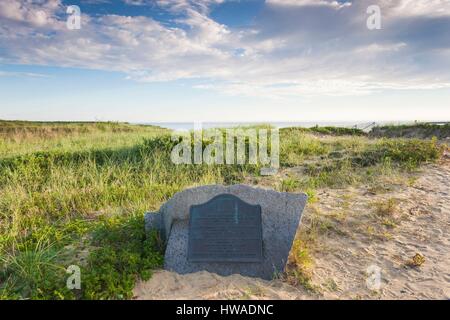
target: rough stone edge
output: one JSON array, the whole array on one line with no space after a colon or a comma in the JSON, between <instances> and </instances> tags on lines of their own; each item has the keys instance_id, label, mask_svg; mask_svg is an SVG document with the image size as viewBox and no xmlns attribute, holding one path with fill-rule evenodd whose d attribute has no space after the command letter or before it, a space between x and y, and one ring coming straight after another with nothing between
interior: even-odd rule
<instances>
[{"instance_id":1,"label":"rough stone edge","mask_svg":"<svg viewBox=\"0 0 450 320\"><path fill-rule=\"evenodd\" d=\"M170 234L170 232L173 222L177 218L167 213L167 208L176 203L182 195L185 195L189 193L194 194L200 194L201 189L207 194L206 199L198 203L193 203L190 205L204 203L221 193L228 193L236 195L234 192L242 188L256 192L268 192L273 195L285 197L286 204L289 202L287 198L291 198L292 201L300 201L304 205L300 208L299 226L302 219L304 209L307 203L308 197L305 193L293 193L276 191L275 189L265 188L243 184L229 185L230 186L215 184L198 186L187 188L176 193L169 200L163 204L157 212L149 212L145 213L145 229L147 233L154 228L159 231L162 237L168 241ZM185 212L184 219L189 219L189 213Z\"/></svg>"},{"instance_id":2,"label":"rough stone edge","mask_svg":"<svg viewBox=\"0 0 450 320\"><path fill-rule=\"evenodd\" d=\"M222 193L229 193L229 186L215 184L209 185L198 186L187 188L176 193L165 203L161 206L160 211L163 216L163 227L166 239L168 241L170 234L171 228L174 220L189 220L189 214L188 210L184 213L177 210L170 210L172 206L176 206L177 202L183 199L182 197L186 197L190 196L191 201L192 199L191 205L197 204L201 204L206 202L215 196Z\"/></svg>"},{"instance_id":3,"label":"rough stone edge","mask_svg":"<svg viewBox=\"0 0 450 320\"><path fill-rule=\"evenodd\" d=\"M176 202L181 200L179 207L176 203L170 203L167 207L173 219L169 221L171 231L167 241L168 246L167 250L172 249L172 251L166 251L165 258L164 269L174 271L183 274L206 270L225 276L236 273L243 274L247 276L267 279L271 279L275 273L281 272L285 269L289 253L301 222L308 197L305 193L296 193L280 192L276 190L240 184L229 186L214 185L187 189L189 192L182 191L183 195L177 197ZM288 241L289 243L283 251L283 258L277 263L270 265L270 260L265 261L261 264L253 265L247 264L246 266L231 264L204 263L192 264L186 263L186 253L179 250L180 245L177 240L173 237L172 226L175 226L177 222L181 222L187 223L189 216L188 207L192 205L205 203L220 193L228 193L239 197L240 199L249 204L260 204L265 202L266 207L263 207L263 225L267 223L270 215L266 214L271 212L285 212L289 213L298 212L295 215L290 217L294 219L286 226L286 230L289 234ZM270 245L272 249L264 248L265 253L272 257L278 256L273 254L273 244L272 241ZM272 205L271 199L276 199L279 204ZM265 196L265 200L260 200L259 196ZM181 215L177 208L185 211ZM264 216L264 210L270 210L265 214ZM268 241L265 236L263 240ZM270 202L269 206L266 201ZM188 202L192 198L192 202ZM185 242L188 240L183 238ZM172 255L170 259L167 258Z\"/></svg>"},{"instance_id":4,"label":"rough stone edge","mask_svg":"<svg viewBox=\"0 0 450 320\"><path fill-rule=\"evenodd\" d=\"M145 230L148 234L151 230L157 230L161 235L164 238L165 234L163 226L163 218L161 213L159 212L146 212L144 216L144 222Z\"/></svg>"}]
</instances>

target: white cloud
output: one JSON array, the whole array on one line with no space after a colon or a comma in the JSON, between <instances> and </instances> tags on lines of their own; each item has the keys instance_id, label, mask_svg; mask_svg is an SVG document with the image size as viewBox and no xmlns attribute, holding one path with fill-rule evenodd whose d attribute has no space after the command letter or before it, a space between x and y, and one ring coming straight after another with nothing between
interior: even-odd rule
<instances>
[{"instance_id":1,"label":"white cloud","mask_svg":"<svg viewBox=\"0 0 450 320\"><path fill-rule=\"evenodd\" d=\"M3 0L0 4L0 18L16 22L25 22L35 27L54 26L56 22L55 14L62 4L59 0L52 0L36 2L15 0Z\"/></svg>"},{"instance_id":2,"label":"white cloud","mask_svg":"<svg viewBox=\"0 0 450 320\"><path fill-rule=\"evenodd\" d=\"M227 0L155 0L158 5L164 8L166 8L174 12L183 12L189 10L194 10L198 11L203 14L208 13L211 5L221 4Z\"/></svg>"},{"instance_id":3,"label":"white cloud","mask_svg":"<svg viewBox=\"0 0 450 320\"><path fill-rule=\"evenodd\" d=\"M343 2L339 2L335 0L266 0L266 3L270 5L293 6L299 6L297 7L304 6L322 6L331 7L337 9L339 9L351 6L353 4L349 1Z\"/></svg>"},{"instance_id":4,"label":"white cloud","mask_svg":"<svg viewBox=\"0 0 450 320\"><path fill-rule=\"evenodd\" d=\"M250 28L235 29L217 22L210 17L210 6L223 1L219 0L192 1L188 0L158 0L157 5L171 12L176 12L176 25L168 26L148 17L131 17L115 15L94 16L82 15L82 30L68 30L65 26L63 5L58 1L44 1L36 2L13 0L0 2L0 50L2 63L13 63L66 66L126 72L128 79L138 81L168 81L182 79L199 79L203 82L195 87L232 94L265 96L273 98L318 95L358 95L385 89L432 88L449 87L450 74L444 71L450 69L450 44L442 40L450 33L450 20L435 20L437 4L445 4L450 1L430 1L428 7L424 1L414 6L406 0L381 1L382 11L387 17L382 31L368 31L365 23L367 6L375 1L362 0L351 5L333 1L317 0L314 7L311 0L297 0L293 6L294 0L271 0ZM435 22L443 25L442 35L436 34ZM399 17L399 8L404 8L403 15ZM430 12L419 16L420 12Z\"/></svg>"},{"instance_id":5,"label":"white cloud","mask_svg":"<svg viewBox=\"0 0 450 320\"><path fill-rule=\"evenodd\" d=\"M376 43L371 44L362 46L363 47L356 48L355 53L360 54L375 54L393 52L397 52L402 49L406 47L407 47L407 43L401 42L399 43L389 44L385 44L381 45Z\"/></svg>"},{"instance_id":6,"label":"white cloud","mask_svg":"<svg viewBox=\"0 0 450 320\"><path fill-rule=\"evenodd\" d=\"M18 72L4 71L0 70L0 77L22 77L41 78L45 78L49 77L49 75L37 73L23 72Z\"/></svg>"},{"instance_id":7,"label":"white cloud","mask_svg":"<svg viewBox=\"0 0 450 320\"><path fill-rule=\"evenodd\" d=\"M381 1L381 6L386 9L390 15L399 16L450 16L450 0L398 0L396 1L386 0Z\"/></svg>"}]
</instances>

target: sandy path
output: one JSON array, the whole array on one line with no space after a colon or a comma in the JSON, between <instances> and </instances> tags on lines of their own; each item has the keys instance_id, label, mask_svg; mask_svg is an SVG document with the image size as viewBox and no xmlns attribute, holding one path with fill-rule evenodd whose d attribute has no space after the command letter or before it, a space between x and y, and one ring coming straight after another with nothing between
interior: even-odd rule
<instances>
[{"instance_id":1,"label":"sandy path","mask_svg":"<svg viewBox=\"0 0 450 320\"><path fill-rule=\"evenodd\" d=\"M224 277L204 271L192 274L182 275L162 270L155 273L149 281L138 283L134 290L135 299L224 299L228 300L247 299L261 299L282 300L307 299L308 297L302 288L295 288L279 281L268 281L235 275Z\"/></svg>"},{"instance_id":2,"label":"sandy path","mask_svg":"<svg viewBox=\"0 0 450 320\"><path fill-rule=\"evenodd\" d=\"M354 190L350 202L350 213L345 222L341 223L341 231L351 235L330 234L326 237L320 237L323 248L315 253L315 264L313 282L320 286L324 298L357 299L450 299L450 162L439 165L429 165L412 187L402 187L397 190L381 195L368 195L364 189ZM398 199L399 205L392 216L398 227L386 227L375 219L371 208L366 205L373 201L382 201L391 198ZM324 212L333 212L336 207L336 198L340 198L339 191L332 191L320 197L319 207ZM380 268L381 285L379 290L369 290L366 284L367 270L371 265ZM417 252L425 257L425 261L421 267L409 267L408 263ZM326 285L333 281L336 285L331 289Z\"/></svg>"},{"instance_id":3,"label":"sandy path","mask_svg":"<svg viewBox=\"0 0 450 320\"><path fill-rule=\"evenodd\" d=\"M303 234L308 226L307 221L318 217L327 223L328 229L319 235L312 253L314 264L311 282L316 289L311 292L301 287L294 287L278 280L266 281L238 276L222 277L206 272L187 275L180 275L165 271L158 271L149 281L137 283L134 293L136 299L450 299L450 162L448 159L438 165L430 165L425 167L417 180L410 186L401 185L388 192L379 194L370 192L366 187L335 190L324 190L319 193L319 202L308 206L304 218L305 222L298 231ZM387 217L378 215L375 211L373 203L387 201L392 198L396 200L398 204ZM368 288L367 283L369 267L380 270L380 286ZM406 265L418 252L425 257L425 261L419 268Z\"/></svg>"}]
</instances>

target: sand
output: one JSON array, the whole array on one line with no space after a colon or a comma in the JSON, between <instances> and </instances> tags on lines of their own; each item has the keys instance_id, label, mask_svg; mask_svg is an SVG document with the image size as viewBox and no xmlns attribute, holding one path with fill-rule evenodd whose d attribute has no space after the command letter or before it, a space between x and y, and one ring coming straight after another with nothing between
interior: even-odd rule
<instances>
[{"instance_id":1,"label":"sand","mask_svg":"<svg viewBox=\"0 0 450 320\"><path fill-rule=\"evenodd\" d=\"M280 280L266 281L236 275L224 277L206 272L184 275L180 275L166 271L157 271L149 281L137 283L134 292L135 299L339 299L450 299L450 160L447 156L441 163L425 166L417 179L409 185L402 184L381 192L375 192L368 187L352 188L333 190L320 190L318 203L310 204L305 212L304 221L297 234L305 233L309 226L308 221L319 218L327 223L328 229L319 234L311 254L314 262L311 283L315 289L307 291L302 285L293 286ZM397 204L392 211L385 214L377 213L375 203L383 203L393 198ZM424 262L419 266L414 266L409 263L417 253L424 257ZM378 268L380 272L379 283L370 280L371 271Z\"/></svg>"}]
</instances>

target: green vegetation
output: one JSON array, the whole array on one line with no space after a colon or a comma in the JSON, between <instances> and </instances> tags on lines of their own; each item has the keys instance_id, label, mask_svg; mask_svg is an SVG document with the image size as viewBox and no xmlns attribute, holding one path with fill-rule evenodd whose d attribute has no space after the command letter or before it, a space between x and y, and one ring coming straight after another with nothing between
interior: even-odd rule
<instances>
[{"instance_id":1,"label":"green vegetation","mask_svg":"<svg viewBox=\"0 0 450 320\"><path fill-rule=\"evenodd\" d=\"M293 134L292 131L286 133L282 131L281 140L281 149L280 162L283 167L303 167L303 173L295 183L296 188L291 187L295 184L291 181L285 181L283 187L288 187L290 191L296 190L304 190L328 187L342 187L350 184L361 183L373 183L380 175L392 174L392 170L414 170L423 163L438 159L442 153L443 147L438 144L436 139L428 140L386 139L370 140L366 138L349 136L341 137L326 137L320 138L300 132Z\"/></svg>"},{"instance_id":2,"label":"green vegetation","mask_svg":"<svg viewBox=\"0 0 450 320\"><path fill-rule=\"evenodd\" d=\"M376 214L380 216L391 216L395 214L397 210L398 204L398 200L397 200L393 198L390 198L385 201L374 202L373 205L375 209Z\"/></svg>"},{"instance_id":3,"label":"green vegetation","mask_svg":"<svg viewBox=\"0 0 450 320\"><path fill-rule=\"evenodd\" d=\"M113 149L131 147L142 141L143 138L155 137L170 131L162 128L124 124L120 124L111 122L87 123L80 123L76 122L72 123L57 122L53 123L39 122L13 121L0 121L0 158L11 157L34 152L55 151L62 153L66 152L83 151L97 149L99 150L108 148Z\"/></svg>"},{"instance_id":4,"label":"green vegetation","mask_svg":"<svg viewBox=\"0 0 450 320\"><path fill-rule=\"evenodd\" d=\"M405 265L409 267L418 267L422 266L425 262L426 261L424 256L422 254L418 253L416 253L413 257L406 262Z\"/></svg>"},{"instance_id":5,"label":"green vegetation","mask_svg":"<svg viewBox=\"0 0 450 320\"><path fill-rule=\"evenodd\" d=\"M417 168L422 163L438 159L442 151L436 140L369 139L362 135L338 129L282 129L280 133L281 176L287 170L296 170L281 179L266 180L259 176L259 167L254 165L174 165L170 159L170 153L176 142L172 141L168 130L156 127L113 123L38 123L1 121L0 126L0 298L51 299L127 299L132 297L132 289L137 279L148 279L154 269L162 265L163 244L156 234L148 235L144 234L143 213L157 208L175 193L189 186L215 183L228 184L245 182L250 178L256 178L272 187L288 191L305 191L316 201L316 189L344 186L361 183L375 183L379 177ZM66 268L71 265L79 265L81 269L82 290L66 289ZM303 243L298 243L297 261L299 265L308 264L308 252ZM296 271L301 283L307 287L307 268L298 267Z\"/></svg>"},{"instance_id":6,"label":"green vegetation","mask_svg":"<svg viewBox=\"0 0 450 320\"><path fill-rule=\"evenodd\" d=\"M113 298L118 299L131 298L131 292L138 277L147 281L150 277L153 269L162 266L163 260L163 243L156 232L146 236L144 229L142 215L137 215L130 218L124 217L113 219L108 219L102 222L95 231L93 237L93 244L97 247L91 251L83 273L85 286L83 292L85 298L92 299L104 299Z\"/></svg>"},{"instance_id":7,"label":"green vegetation","mask_svg":"<svg viewBox=\"0 0 450 320\"><path fill-rule=\"evenodd\" d=\"M311 284L312 265L313 265L312 259L306 243L300 239L296 239L293 244L292 250L293 254L290 256L290 260L287 267L286 280L293 285L302 285L306 289L310 291L315 291L315 287Z\"/></svg>"},{"instance_id":8,"label":"green vegetation","mask_svg":"<svg viewBox=\"0 0 450 320\"><path fill-rule=\"evenodd\" d=\"M433 137L440 139L445 139L450 137L450 123L437 124L429 123L415 123L417 124L399 125L396 126L392 125L382 126L376 127L372 129L369 135L374 137L407 138L414 138L429 139Z\"/></svg>"},{"instance_id":9,"label":"green vegetation","mask_svg":"<svg viewBox=\"0 0 450 320\"><path fill-rule=\"evenodd\" d=\"M355 128L335 127L329 127L331 126L323 127L316 126L309 128L294 127L283 129L286 131L294 131L306 133L313 133L326 135L339 136L365 136L367 135L363 130Z\"/></svg>"}]
</instances>

